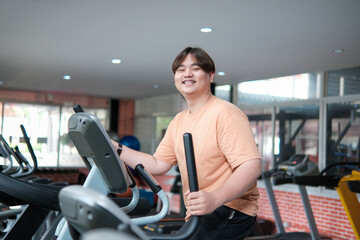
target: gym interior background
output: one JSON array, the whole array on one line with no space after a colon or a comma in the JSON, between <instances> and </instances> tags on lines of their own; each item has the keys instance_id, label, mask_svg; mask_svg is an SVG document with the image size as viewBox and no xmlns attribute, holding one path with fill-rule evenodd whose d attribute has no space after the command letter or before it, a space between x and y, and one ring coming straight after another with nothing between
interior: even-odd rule
<instances>
[{"instance_id":1,"label":"gym interior background","mask_svg":"<svg viewBox=\"0 0 360 240\"><path fill-rule=\"evenodd\" d=\"M248 115L263 161L263 170L269 170L277 162L288 158L295 153L307 154L312 161L318 164L320 170L335 162L359 161L360 149L360 119L360 67L325 72L307 73L270 79L248 81L233 85L215 85L215 95L234 103ZM139 139L141 146L141 151L153 153L169 122L175 114L185 108L185 103L179 94L172 94L146 98L132 99L117 99L56 93L4 90L0 90L0 124L1 134L13 145L18 145L25 156L30 157L21 136L20 124L24 125L30 137L42 169L66 169L71 173L73 169L84 171L84 166L66 133L68 119L73 112L72 104L79 104L99 118L107 130L116 132L120 137L132 135ZM336 239L354 239L354 235L336 191L322 187L307 187L316 222L320 233ZM275 186L275 193L283 220L286 224L286 231L309 231L298 191L293 185ZM263 183L260 179L258 183L261 194L259 217L272 220L273 216ZM156 178L168 192L176 171L171 171L167 176ZM171 206L173 212L180 212L180 195L173 195ZM66 179L66 174L62 175L56 174L51 176L55 180L72 182L76 179ZM114 113L118 116L110 116Z\"/></svg>"}]
</instances>

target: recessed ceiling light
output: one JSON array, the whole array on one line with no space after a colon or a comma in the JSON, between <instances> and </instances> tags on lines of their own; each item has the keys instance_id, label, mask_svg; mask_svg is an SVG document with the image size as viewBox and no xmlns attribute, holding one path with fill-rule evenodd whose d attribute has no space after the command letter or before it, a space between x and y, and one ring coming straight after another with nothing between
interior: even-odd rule
<instances>
[{"instance_id":1,"label":"recessed ceiling light","mask_svg":"<svg viewBox=\"0 0 360 240\"><path fill-rule=\"evenodd\" d=\"M345 51L342 49L334 49L333 52L336 53L342 53Z\"/></svg>"},{"instance_id":2,"label":"recessed ceiling light","mask_svg":"<svg viewBox=\"0 0 360 240\"><path fill-rule=\"evenodd\" d=\"M204 33L208 33L213 31L213 29L209 27L204 27L199 30Z\"/></svg>"},{"instance_id":3,"label":"recessed ceiling light","mask_svg":"<svg viewBox=\"0 0 360 240\"><path fill-rule=\"evenodd\" d=\"M220 76L225 76L225 72L220 71L221 72L216 73Z\"/></svg>"},{"instance_id":4,"label":"recessed ceiling light","mask_svg":"<svg viewBox=\"0 0 360 240\"><path fill-rule=\"evenodd\" d=\"M69 75L65 75L64 74L63 79L68 80L72 79L71 78L71 76Z\"/></svg>"},{"instance_id":5,"label":"recessed ceiling light","mask_svg":"<svg viewBox=\"0 0 360 240\"><path fill-rule=\"evenodd\" d=\"M122 62L121 61L120 59L112 59L112 63L114 64L118 64Z\"/></svg>"},{"instance_id":6,"label":"recessed ceiling light","mask_svg":"<svg viewBox=\"0 0 360 240\"><path fill-rule=\"evenodd\" d=\"M156 89L160 87L159 86L158 84L154 84L153 87L154 88Z\"/></svg>"}]
</instances>

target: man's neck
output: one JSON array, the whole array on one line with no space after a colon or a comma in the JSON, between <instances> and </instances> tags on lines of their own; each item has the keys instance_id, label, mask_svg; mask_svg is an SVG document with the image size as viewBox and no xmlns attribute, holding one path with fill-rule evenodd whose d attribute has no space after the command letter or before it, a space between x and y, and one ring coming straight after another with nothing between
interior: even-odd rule
<instances>
[{"instance_id":1,"label":"man's neck","mask_svg":"<svg viewBox=\"0 0 360 240\"><path fill-rule=\"evenodd\" d=\"M211 92L209 92L209 93L200 97L192 98L191 97L185 98L188 106L189 112L192 114L196 112L200 109L210 100L212 96Z\"/></svg>"}]
</instances>

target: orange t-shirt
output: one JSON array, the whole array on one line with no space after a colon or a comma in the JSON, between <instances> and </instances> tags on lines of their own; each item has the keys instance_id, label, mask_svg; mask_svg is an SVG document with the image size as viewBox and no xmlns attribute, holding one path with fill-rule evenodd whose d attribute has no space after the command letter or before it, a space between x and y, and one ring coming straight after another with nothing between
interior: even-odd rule
<instances>
[{"instance_id":1,"label":"orange t-shirt","mask_svg":"<svg viewBox=\"0 0 360 240\"><path fill-rule=\"evenodd\" d=\"M187 132L192 134L199 189L210 192L215 190L221 186L230 176L236 167L247 161L253 159L260 159L259 154L248 119L244 113L239 108L232 104L216 97L212 96L210 100L198 111L192 114L188 110L178 113L169 125L165 135L158 147L154 155L155 159L174 165L178 164L180 171L184 193L189 189L183 140L183 134ZM242 197L233 200L225 205L251 216L255 216L258 210L257 201L259 194L255 183Z\"/></svg>"}]
</instances>

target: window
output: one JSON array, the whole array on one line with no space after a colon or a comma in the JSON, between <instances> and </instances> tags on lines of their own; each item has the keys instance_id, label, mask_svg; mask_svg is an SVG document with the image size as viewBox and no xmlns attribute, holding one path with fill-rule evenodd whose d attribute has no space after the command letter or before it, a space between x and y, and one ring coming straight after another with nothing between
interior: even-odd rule
<instances>
[{"instance_id":1,"label":"window","mask_svg":"<svg viewBox=\"0 0 360 240\"><path fill-rule=\"evenodd\" d=\"M110 120L109 111L107 109L95 108L86 108L84 111L93 115L98 119L103 126L105 130L109 130L110 126L109 118Z\"/></svg>"},{"instance_id":2,"label":"window","mask_svg":"<svg viewBox=\"0 0 360 240\"><path fill-rule=\"evenodd\" d=\"M232 102L232 90L231 85L220 85L215 87L215 96L216 96L222 99L227 101Z\"/></svg>"},{"instance_id":3,"label":"window","mask_svg":"<svg viewBox=\"0 0 360 240\"><path fill-rule=\"evenodd\" d=\"M242 82L238 84L238 103L242 105L256 104L260 103L277 102L281 102L297 100L303 100L308 99L319 98L320 94L319 90L320 78L320 74L312 73L306 73L302 74L263 80L250 81Z\"/></svg>"},{"instance_id":4,"label":"window","mask_svg":"<svg viewBox=\"0 0 360 240\"><path fill-rule=\"evenodd\" d=\"M284 107L279 107L276 116L276 120L278 121L279 141L278 140L279 148L279 152L277 156L277 162L285 161L295 154L303 154L308 156L310 160L318 164L319 132L319 106L311 104L307 105L300 105Z\"/></svg>"},{"instance_id":5,"label":"window","mask_svg":"<svg viewBox=\"0 0 360 240\"><path fill-rule=\"evenodd\" d=\"M288 159L295 154L304 154L309 156L310 160L318 164L319 128L319 105L304 104L302 105L279 107L274 107L274 111L270 108L258 110L246 110L243 112L248 116L263 163L263 169L264 171L272 169L275 165Z\"/></svg>"},{"instance_id":6,"label":"window","mask_svg":"<svg viewBox=\"0 0 360 240\"><path fill-rule=\"evenodd\" d=\"M342 96L354 94L360 94L360 67L354 67L356 68L351 68L333 71L329 71L328 76L328 87L327 92L328 96Z\"/></svg>"},{"instance_id":7,"label":"window","mask_svg":"<svg viewBox=\"0 0 360 240\"><path fill-rule=\"evenodd\" d=\"M327 79L321 79L320 74L303 74L282 78L244 82L238 85L238 103L240 108L246 109L245 113L248 115L265 166L264 170L268 170L271 165L288 159L294 154L304 154L321 167L320 170L334 163L342 163L346 166L334 168L330 174L345 174L353 168L349 162L360 162L360 67L340 70L330 71L325 75ZM324 92L326 96L320 96L319 92Z\"/></svg>"},{"instance_id":8,"label":"window","mask_svg":"<svg viewBox=\"0 0 360 240\"><path fill-rule=\"evenodd\" d=\"M27 159L31 157L26 145L22 140L22 133L20 128L20 124L24 125L37 158L39 166L57 166L58 150L59 128L60 110L60 106L54 106L30 104L10 103L4 103L3 130L3 135L11 147L18 146L20 150Z\"/></svg>"},{"instance_id":9,"label":"window","mask_svg":"<svg viewBox=\"0 0 360 240\"><path fill-rule=\"evenodd\" d=\"M262 167L264 171L272 169L272 165L274 154L279 151L274 149L273 140L272 135L273 137L273 132L272 119L271 117L272 113L272 109L247 110L244 110L244 112L248 117L254 136L262 161Z\"/></svg>"},{"instance_id":10,"label":"window","mask_svg":"<svg viewBox=\"0 0 360 240\"><path fill-rule=\"evenodd\" d=\"M359 143L360 139L360 100L358 101L353 101L333 103L329 103L327 106L327 133L326 146L327 150L326 163L327 166L331 164L336 163L342 162L342 163L359 161L360 147ZM347 169L342 169L343 172ZM351 169L351 166L348 167Z\"/></svg>"},{"instance_id":11,"label":"window","mask_svg":"<svg viewBox=\"0 0 360 240\"><path fill-rule=\"evenodd\" d=\"M2 127L2 134L11 147L18 146L20 151L26 158L30 159L31 157L26 145L23 140L23 136L20 127L21 123L24 127L29 137L40 167L82 167L84 164L67 133L68 131L67 124L70 117L74 112L72 107L36 104L14 103L8 103L0 104L0 112L4 113L0 119L0 123ZM95 115L108 131L109 122L109 110L100 108L91 108L84 111Z\"/></svg>"}]
</instances>

